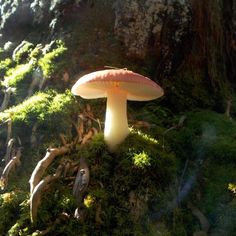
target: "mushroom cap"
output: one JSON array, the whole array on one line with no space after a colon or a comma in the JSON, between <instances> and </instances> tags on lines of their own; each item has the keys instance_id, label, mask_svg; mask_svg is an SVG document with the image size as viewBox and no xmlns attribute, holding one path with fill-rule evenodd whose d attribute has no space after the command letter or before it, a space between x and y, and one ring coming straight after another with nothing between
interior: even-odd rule
<instances>
[{"instance_id":1,"label":"mushroom cap","mask_svg":"<svg viewBox=\"0 0 236 236\"><path fill-rule=\"evenodd\" d=\"M155 99L162 96L164 93L163 89L156 83L150 79L139 74L125 69L106 69L108 70L103 70L90 73L83 76L78 80L72 88L72 92L74 95L78 95L85 99L100 98L107 96L107 90L113 90L119 89L123 91L127 94L127 99L137 101L146 101Z\"/></svg>"}]
</instances>

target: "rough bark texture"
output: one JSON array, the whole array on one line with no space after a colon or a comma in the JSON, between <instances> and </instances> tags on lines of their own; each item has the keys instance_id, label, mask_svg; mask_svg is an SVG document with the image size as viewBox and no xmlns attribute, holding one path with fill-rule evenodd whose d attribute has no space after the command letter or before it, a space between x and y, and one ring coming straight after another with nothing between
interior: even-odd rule
<instances>
[{"instance_id":1,"label":"rough bark texture","mask_svg":"<svg viewBox=\"0 0 236 236\"><path fill-rule=\"evenodd\" d=\"M190 7L187 1L183 0L169 1L161 0L157 1L153 0L143 1L134 1L128 0L126 1L117 1L115 7L116 18L115 23L115 32L120 39L124 42L128 49L128 53L142 58L146 55L148 48L154 43L157 51L162 47L163 53L164 53L170 50L170 44L163 45L166 31L169 26L171 31L168 37L169 41L176 46L181 42L184 35L189 24L190 18Z\"/></svg>"},{"instance_id":2,"label":"rough bark texture","mask_svg":"<svg viewBox=\"0 0 236 236\"><path fill-rule=\"evenodd\" d=\"M177 101L182 102L175 107L180 110L195 106L216 107L222 111L226 109L226 102L232 95L235 84L236 71L235 67L236 53L236 1L217 1L211 0L207 2L195 0L190 1L182 0L169 1L165 0L150 0L146 1L128 0L105 1L101 2L83 0L79 1L72 0L62 1L39 1L35 0L27 1L7 1L0 0L0 8L2 13L1 18L0 32L2 36L1 44L9 40L13 42L25 39L38 40L39 35L32 28L40 28L42 40L47 42L57 38L68 38L71 43L78 30L83 27L87 30L94 26L93 33L97 40L93 46L95 38L87 38L93 42L87 42L87 57L90 53L93 58L104 57L103 38L103 30L105 29L107 39L106 27L113 27L112 32L113 36L117 38L121 44L122 50L127 58L131 58L142 64L147 63L153 73L150 76L162 84L166 91L167 103L172 104ZM77 59L76 64L82 63L85 70L93 65ZM102 19L100 13L101 9L105 9L110 17ZM84 51L79 48L73 48L75 56ZM93 23L89 19L100 17L100 22ZM110 57L109 62L115 65L120 63ZM118 51L112 52L114 45L110 49L111 54ZM95 63L94 68L99 67Z\"/></svg>"}]
</instances>

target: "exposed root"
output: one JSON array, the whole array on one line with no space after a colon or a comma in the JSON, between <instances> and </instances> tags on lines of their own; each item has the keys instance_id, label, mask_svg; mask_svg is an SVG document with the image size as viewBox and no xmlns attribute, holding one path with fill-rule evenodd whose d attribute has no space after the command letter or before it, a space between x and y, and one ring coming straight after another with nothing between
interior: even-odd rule
<instances>
[{"instance_id":1,"label":"exposed root","mask_svg":"<svg viewBox=\"0 0 236 236\"><path fill-rule=\"evenodd\" d=\"M10 139L11 139L12 131L12 121L10 118L7 123L7 136L6 143L7 145Z\"/></svg>"},{"instance_id":2,"label":"exposed root","mask_svg":"<svg viewBox=\"0 0 236 236\"><path fill-rule=\"evenodd\" d=\"M182 115L179 120L178 124L176 124L165 131L163 135L163 143L162 147L164 148L165 147L164 140L164 136L170 131L175 129L179 129L182 128L186 119L186 116L184 115Z\"/></svg>"},{"instance_id":3,"label":"exposed root","mask_svg":"<svg viewBox=\"0 0 236 236\"><path fill-rule=\"evenodd\" d=\"M33 190L33 191L30 198L30 212L31 222L34 223L36 222L37 218L37 216L38 208L41 202L41 197L43 192L49 188L51 183L59 178L61 174L62 170L62 166L59 166L57 169L55 174L54 175L50 175L46 177L37 184Z\"/></svg>"},{"instance_id":4,"label":"exposed root","mask_svg":"<svg viewBox=\"0 0 236 236\"><path fill-rule=\"evenodd\" d=\"M63 221L65 221L69 219L69 215L66 213L62 213L47 229L40 231L39 230L35 232L37 232L37 235L48 235L48 232L49 234L51 230L52 232L53 228L54 228Z\"/></svg>"},{"instance_id":5,"label":"exposed root","mask_svg":"<svg viewBox=\"0 0 236 236\"><path fill-rule=\"evenodd\" d=\"M190 202L188 202L188 208L190 208L192 212L193 215L196 216L199 221L201 226L201 230L206 233L209 231L210 225L208 220L202 212Z\"/></svg>"},{"instance_id":6,"label":"exposed root","mask_svg":"<svg viewBox=\"0 0 236 236\"><path fill-rule=\"evenodd\" d=\"M31 147L36 147L37 141L36 133L38 125L36 124L38 123L35 123L32 129L32 131L30 139Z\"/></svg>"},{"instance_id":7,"label":"exposed root","mask_svg":"<svg viewBox=\"0 0 236 236\"><path fill-rule=\"evenodd\" d=\"M29 181L30 185L30 193L32 194L36 186L40 181L47 168L51 163L54 159L56 157L68 153L70 150L69 144L68 146L64 146L59 148L55 148L47 149L47 152L45 156L42 160L39 161L34 170Z\"/></svg>"},{"instance_id":8,"label":"exposed root","mask_svg":"<svg viewBox=\"0 0 236 236\"><path fill-rule=\"evenodd\" d=\"M98 124L99 130L99 131L103 130L101 129L101 125L99 119L95 119L90 106L88 103L83 111L82 115L83 115L85 121L87 121L87 127L89 130L92 126L92 121L93 121Z\"/></svg>"},{"instance_id":9,"label":"exposed root","mask_svg":"<svg viewBox=\"0 0 236 236\"><path fill-rule=\"evenodd\" d=\"M36 70L35 69L32 76L32 78L33 76L32 81L28 90L28 94L27 97L30 97L33 93L36 88L39 88L37 89L41 90L46 80L45 79L42 72L38 67Z\"/></svg>"},{"instance_id":10,"label":"exposed root","mask_svg":"<svg viewBox=\"0 0 236 236\"><path fill-rule=\"evenodd\" d=\"M232 99L228 99L227 102L226 110L225 113L226 117L230 118L232 116L230 116L232 104Z\"/></svg>"},{"instance_id":11,"label":"exposed root","mask_svg":"<svg viewBox=\"0 0 236 236\"><path fill-rule=\"evenodd\" d=\"M5 167L2 173L0 180L0 186L3 191L7 186L8 182L8 178L10 171L13 171L16 167L20 165L21 149L22 148L19 148L16 154L17 155L13 157L8 163Z\"/></svg>"},{"instance_id":12,"label":"exposed root","mask_svg":"<svg viewBox=\"0 0 236 236\"><path fill-rule=\"evenodd\" d=\"M82 140L81 144L84 144L88 142L94 135L98 133L98 132L96 128L92 128L87 132L89 133L85 134Z\"/></svg>"},{"instance_id":13,"label":"exposed root","mask_svg":"<svg viewBox=\"0 0 236 236\"><path fill-rule=\"evenodd\" d=\"M8 87L4 92L4 97L0 110L1 111L5 110L7 108L10 101L11 94L15 91L15 88Z\"/></svg>"},{"instance_id":14,"label":"exposed root","mask_svg":"<svg viewBox=\"0 0 236 236\"><path fill-rule=\"evenodd\" d=\"M58 135L60 136L61 141L64 146L68 145L67 144L66 140L66 136L63 134Z\"/></svg>"},{"instance_id":15,"label":"exposed root","mask_svg":"<svg viewBox=\"0 0 236 236\"><path fill-rule=\"evenodd\" d=\"M13 151L14 140L15 141L13 138L9 140L7 146L6 154L4 158L5 162L5 165L7 165L11 158Z\"/></svg>"},{"instance_id":16,"label":"exposed root","mask_svg":"<svg viewBox=\"0 0 236 236\"><path fill-rule=\"evenodd\" d=\"M86 190L89 183L89 179L90 177L88 165L84 157L80 157L79 168L77 163L73 163L72 161L66 161L58 167L63 166L63 174L62 169L58 170L55 175L50 175L41 180L48 167L57 156L63 155L69 152L73 146L79 143L82 145L88 142L98 131L96 128L92 127L92 121L99 123L99 127L101 130L100 122L94 118L89 105L87 105L82 114L78 116L79 120L78 124L73 123L77 131L77 136L72 143L68 145L66 138L63 134L60 134L60 138L63 146L59 148L48 148L46 154L44 158L38 162L33 172L29 181L30 183L30 191L31 195L30 202L30 212L32 224L36 222L38 209L41 201L41 196L43 192L49 188L51 183L58 178L62 174L63 177L69 179L68 174L74 174L77 170L77 176L71 178L74 180L73 189L73 194L76 198L79 206L82 202L82 196ZM100 216L99 206L98 209L97 223L102 222L99 218ZM41 233L45 234L50 231L50 227ZM79 216L81 216L81 212L78 212Z\"/></svg>"}]
</instances>

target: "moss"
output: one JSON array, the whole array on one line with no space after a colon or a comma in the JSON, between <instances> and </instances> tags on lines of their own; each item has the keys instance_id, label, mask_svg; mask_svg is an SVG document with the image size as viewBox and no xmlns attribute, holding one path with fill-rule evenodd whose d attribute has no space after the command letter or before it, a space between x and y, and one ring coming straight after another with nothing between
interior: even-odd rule
<instances>
[{"instance_id":1,"label":"moss","mask_svg":"<svg viewBox=\"0 0 236 236\"><path fill-rule=\"evenodd\" d=\"M214 106L216 98L214 94L212 93L211 86L207 83L209 83L204 77L201 70L194 68L194 70L190 70L187 68L182 68L182 70L177 73L173 76L172 80L167 80L165 83L167 99L169 103L173 106L173 110L177 111L181 111L193 109L197 107L206 108L210 108ZM209 96L209 93L213 94L212 96Z\"/></svg>"},{"instance_id":2,"label":"moss","mask_svg":"<svg viewBox=\"0 0 236 236\"><path fill-rule=\"evenodd\" d=\"M31 128L37 123L39 127L39 131L43 133L48 133L49 130L54 131L53 134L58 135L58 133L62 132L64 133L70 129L71 125L71 116L77 107L76 101L70 92L68 91L62 94L57 93L56 91L51 90L45 93L41 92L37 93L33 96L16 106L8 109L0 113L0 120L3 121L9 118L12 118L15 134L21 135L22 130L31 132Z\"/></svg>"},{"instance_id":3,"label":"moss","mask_svg":"<svg viewBox=\"0 0 236 236\"><path fill-rule=\"evenodd\" d=\"M52 50L51 52L46 53L43 57L39 59L38 63L42 70L44 75L46 78L50 78L54 73L56 73L62 69L65 65L65 54L67 50L67 49L64 44L60 41L58 41L57 44L57 48Z\"/></svg>"},{"instance_id":4,"label":"moss","mask_svg":"<svg viewBox=\"0 0 236 236\"><path fill-rule=\"evenodd\" d=\"M39 93L35 95L24 101L24 102L1 113L0 116L1 121L3 121L9 118L10 116L14 123L15 122L21 121L27 124L30 122L35 122L38 120L43 120L44 118L44 113L50 101L50 95L46 93Z\"/></svg>"},{"instance_id":5,"label":"moss","mask_svg":"<svg viewBox=\"0 0 236 236\"><path fill-rule=\"evenodd\" d=\"M235 158L236 145L234 144L236 128L236 123L227 118L224 114L220 114L212 111L206 110L200 110L186 113L186 121L184 127L180 129L175 129L167 133L166 137L170 142L173 149L180 158L184 158L184 157L193 159L197 158L201 158L205 159L206 157L214 162L223 163L235 163L236 159Z\"/></svg>"},{"instance_id":6,"label":"moss","mask_svg":"<svg viewBox=\"0 0 236 236\"><path fill-rule=\"evenodd\" d=\"M16 67L9 70L8 69L7 75L4 80L3 83L4 86L9 87L18 87L20 83L21 84L23 80L30 79L31 77L32 71L34 67L35 66L31 63L26 63L28 64L23 64L16 66Z\"/></svg>"},{"instance_id":7,"label":"moss","mask_svg":"<svg viewBox=\"0 0 236 236\"><path fill-rule=\"evenodd\" d=\"M236 194L236 185L232 183L229 183L228 185L228 189L235 194Z\"/></svg>"},{"instance_id":8,"label":"moss","mask_svg":"<svg viewBox=\"0 0 236 236\"><path fill-rule=\"evenodd\" d=\"M18 64L21 64L27 62L29 58L29 56L34 47L35 46L31 43L27 41L24 41L20 44L24 44L19 49L13 56L14 61Z\"/></svg>"},{"instance_id":9,"label":"moss","mask_svg":"<svg viewBox=\"0 0 236 236\"><path fill-rule=\"evenodd\" d=\"M52 184L49 191L45 192L42 197L42 202L39 208L38 214L37 229L44 230L50 226L49 222L53 222L60 217L62 212L66 213L72 217L64 219L61 219L59 223L50 228L50 234L55 235L78 235L82 234L91 235L99 235L102 231L102 235L155 235L153 227L148 220L144 220L146 214L148 210L148 202L156 196L160 191L168 186L176 169L175 160L173 153L162 149L158 141L150 136L139 131L132 131L131 134L121 146L119 152L111 154L107 151L107 147L102 134L95 135L91 141L83 146L79 145L75 151L70 154L70 159L77 161L81 155L85 157L89 163L90 175L90 183L87 189L82 195L82 201L84 205L80 205L81 209L84 213L85 220L76 220L72 216L77 206L76 200L72 195L72 188L67 179L62 178ZM21 217L12 222L9 234L14 236L19 231L23 235L36 234L35 228L29 225L29 217L22 212ZM131 192L135 192L135 196L141 202L139 206L133 206L130 201ZM166 233L163 235L170 235L165 227L162 227L157 230ZM56 166L55 162L48 170L48 174ZM137 210L137 215L133 214Z\"/></svg>"},{"instance_id":10,"label":"moss","mask_svg":"<svg viewBox=\"0 0 236 236\"><path fill-rule=\"evenodd\" d=\"M236 201L235 199L233 200L227 204L223 204L218 208L218 212L219 216L214 224L214 226L212 230L211 229L212 235L235 235L236 229L236 227L233 220L236 216Z\"/></svg>"},{"instance_id":11,"label":"moss","mask_svg":"<svg viewBox=\"0 0 236 236\"><path fill-rule=\"evenodd\" d=\"M39 59L42 55L42 52L41 47L43 47L39 44L40 45L36 45L36 47L31 51L29 56L30 58L35 60Z\"/></svg>"},{"instance_id":12,"label":"moss","mask_svg":"<svg viewBox=\"0 0 236 236\"><path fill-rule=\"evenodd\" d=\"M89 160L91 177L91 181L85 197L85 202L91 206L87 212L89 215L85 224L90 227L94 227L94 220L95 214L98 204L101 204L102 213L101 217L103 222L99 229L93 228L93 232L101 232L95 230L102 230L105 235L118 235L122 234L143 235L146 229L141 227L139 221L135 223L134 217L131 213L130 196L131 192L135 192L135 196L140 196L143 207L138 217L140 221L142 216L147 210L148 200L144 196L148 195L149 200L156 196L160 190L166 188L172 179L176 169L174 154L162 148L158 141L146 134L139 131L132 131L130 135L120 147L118 152L114 154L108 153L106 145L104 142L102 134L96 135L89 144L79 148L78 152ZM86 233L92 232L85 228Z\"/></svg>"},{"instance_id":13,"label":"moss","mask_svg":"<svg viewBox=\"0 0 236 236\"><path fill-rule=\"evenodd\" d=\"M21 209L20 205L27 197L28 193L20 191L14 191L6 193L0 195L0 212L1 216L0 227L0 234L2 235L6 235L9 228L10 228L16 223L17 219L19 219L21 213Z\"/></svg>"},{"instance_id":14,"label":"moss","mask_svg":"<svg viewBox=\"0 0 236 236\"><path fill-rule=\"evenodd\" d=\"M187 233L184 226L185 226L184 221L183 223L185 216L184 211L180 208L176 208L175 210L174 208L173 217L173 230L172 235L175 236L179 236L179 235L183 236L187 236Z\"/></svg>"},{"instance_id":15,"label":"moss","mask_svg":"<svg viewBox=\"0 0 236 236\"><path fill-rule=\"evenodd\" d=\"M235 171L235 165L228 164L228 165L224 164L223 166L217 164L209 163L209 164L205 166L203 176L204 174L204 181L202 186L204 187L202 205L204 209L212 218L213 219L218 216L217 215L217 211L219 206L219 203L225 204L231 201L232 197L229 190L228 189L228 184L233 181L236 177Z\"/></svg>"},{"instance_id":16,"label":"moss","mask_svg":"<svg viewBox=\"0 0 236 236\"><path fill-rule=\"evenodd\" d=\"M14 65L14 62L11 60L13 59L7 58L1 61L0 62L0 73L1 81L2 79L5 75L8 70Z\"/></svg>"},{"instance_id":17,"label":"moss","mask_svg":"<svg viewBox=\"0 0 236 236\"><path fill-rule=\"evenodd\" d=\"M11 87L16 88L14 91L14 96L11 97L10 103L9 105L17 104L21 102L22 102L26 95L26 91L28 91L29 85L31 83L33 70L34 70L34 63L30 62L26 64L17 65L16 67L11 68L6 72L6 76L5 77L3 82L2 80L2 86L7 87Z\"/></svg>"},{"instance_id":18,"label":"moss","mask_svg":"<svg viewBox=\"0 0 236 236\"><path fill-rule=\"evenodd\" d=\"M184 179L188 179L195 172L197 180L193 182L191 186L192 190L188 197L203 213L215 227L220 220L224 210L221 208L221 204L228 206L232 200L232 196L229 191L228 188L229 183L234 183L235 177L235 149L236 151L235 139L236 123L224 115L208 110L196 110L191 112L186 113L186 119L182 128L170 130L166 135L165 138L175 152L179 160L181 160L180 166L181 174L186 167ZM183 226L187 234L196 231L198 223L191 222L187 220L186 222L180 222L179 225ZM232 210L230 214L234 214L234 210ZM187 162L187 167L183 164ZM186 213L182 216L185 218Z\"/></svg>"}]
</instances>

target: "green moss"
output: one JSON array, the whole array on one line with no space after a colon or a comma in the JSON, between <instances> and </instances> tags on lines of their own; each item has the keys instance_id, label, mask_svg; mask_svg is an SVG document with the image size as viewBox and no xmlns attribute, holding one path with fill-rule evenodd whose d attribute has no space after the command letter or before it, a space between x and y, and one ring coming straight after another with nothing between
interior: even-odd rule
<instances>
[{"instance_id":1,"label":"green moss","mask_svg":"<svg viewBox=\"0 0 236 236\"><path fill-rule=\"evenodd\" d=\"M39 127L39 131L43 133L48 133L49 130L54 131L53 134L57 134L62 131L63 133L71 127L71 121L70 117L75 110L77 109L77 105L76 101L70 92L68 91L62 94L58 94L56 91L51 90L45 93L40 92L31 97L20 104L16 106L6 110L0 113L0 120L3 121L9 118L11 118L13 122L15 132L20 134L23 128L25 133L29 128L29 132L31 132L30 129L37 123Z\"/></svg>"},{"instance_id":2,"label":"green moss","mask_svg":"<svg viewBox=\"0 0 236 236\"><path fill-rule=\"evenodd\" d=\"M14 54L14 59L13 57L14 61L18 64L21 64L27 62L27 58L28 59L30 54L34 47L35 46L31 43L27 41L23 41L24 45Z\"/></svg>"},{"instance_id":3,"label":"green moss","mask_svg":"<svg viewBox=\"0 0 236 236\"><path fill-rule=\"evenodd\" d=\"M5 75L8 70L12 67L14 63L10 58L6 58L5 60L0 61L0 73L1 81L2 79Z\"/></svg>"},{"instance_id":4,"label":"green moss","mask_svg":"<svg viewBox=\"0 0 236 236\"><path fill-rule=\"evenodd\" d=\"M157 140L142 132L133 130L129 136L120 147L117 153L111 154L108 151L102 134L94 136L91 142L79 148L79 155L83 155L89 162L91 176L90 177L91 181L87 191L88 195L84 198L86 203L89 201L92 205L87 212L89 215L83 227L87 234L91 232L85 226L92 227L94 232L98 232L102 229L105 235L118 235L122 234L143 235L151 235L151 227L142 227L141 225L150 224L145 221L141 223L141 219L148 209L148 201L154 198L160 191L168 186L173 177L176 170L176 161L173 153L163 149ZM130 202L130 196L131 192L135 192L135 196L139 196L142 202L142 206L137 217L139 219L136 223L131 212L132 206ZM94 228L94 220L97 204L101 204L102 212L101 218L104 223L98 229ZM145 200L146 195L150 196Z\"/></svg>"},{"instance_id":5,"label":"green moss","mask_svg":"<svg viewBox=\"0 0 236 236\"><path fill-rule=\"evenodd\" d=\"M201 70L194 68L194 71L183 68L183 70L178 72L172 79L165 82L166 92L168 102L172 105L174 110L179 111L189 110L197 107L206 108L214 107L216 98L214 95L210 96L209 97L209 93L212 93L211 88L206 78L204 78L204 74L202 74Z\"/></svg>"},{"instance_id":6,"label":"green moss","mask_svg":"<svg viewBox=\"0 0 236 236\"><path fill-rule=\"evenodd\" d=\"M19 121L23 122L27 124L31 122L39 121L44 119L44 114L46 110L46 109L49 105L50 101L50 95L46 93L39 93L35 95L26 100L22 103L5 111L0 114L0 120L2 121L9 118L10 116L14 123L15 122L19 122Z\"/></svg>"},{"instance_id":7,"label":"green moss","mask_svg":"<svg viewBox=\"0 0 236 236\"><path fill-rule=\"evenodd\" d=\"M23 64L16 66L16 67L9 70L8 69L7 75L4 80L3 83L4 86L9 87L16 87L20 84L21 84L23 80L26 80L31 78L32 71L34 67L33 63L26 63L28 64Z\"/></svg>"},{"instance_id":8,"label":"green moss","mask_svg":"<svg viewBox=\"0 0 236 236\"><path fill-rule=\"evenodd\" d=\"M130 135L122 145L117 153L109 153L102 134L95 135L90 142L84 145L78 145L77 149L70 154L70 159L78 162L80 155L84 156L89 164L90 174L90 182L88 188L82 195L82 203L85 205L80 205L85 217L85 221L74 219L72 216L77 206L76 200L72 195L72 186L68 180L62 178L52 184L49 191L42 194L42 201L38 212L37 229L44 230L50 226L50 222L55 222L63 211L72 217L62 219L58 224L50 228L50 234L55 235L99 235L102 231L102 235L155 235L153 227L145 216L148 210L148 203L164 189L168 186L176 169L175 160L173 153L162 149L158 141L150 136L139 131L132 131ZM13 235L17 232L21 232L24 235L36 234L35 230L29 223L29 217L22 215L12 223L8 234ZM131 193L141 201L138 206L133 206L131 202ZM168 231L164 226L155 230L166 233L163 235L170 235ZM55 169L55 163L48 168L48 173ZM133 214L137 210L137 215ZM98 215L100 219L98 222ZM172 173L169 172L170 168Z\"/></svg>"},{"instance_id":9,"label":"green moss","mask_svg":"<svg viewBox=\"0 0 236 236\"><path fill-rule=\"evenodd\" d=\"M227 164L229 165L223 164L225 165L212 164L212 163L206 166L205 165L203 176L204 174L204 180L205 180L203 185L204 189L203 194L203 200L202 205L205 211L210 215L216 217L220 201L223 204L231 201L232 197L230 192L228 189L228 184L233 181L235 180L236 176L235 169L235 165Z\"/></svg>"},{"instance_id":10,"label":"green moss","mask_svg":"<svg viewBox=\"0 0 236 236\"><path fill-rule=\"evenodd\" d=\"M133 159L132 157L135 166L139 168L144 168L151 165L150 160L151 162L150 157L147 153L145 153L144 151L140 153L134 153Z\"/></svg>"},{"instance_id":11,"label":"green moss","mask_svg":"<svg viewBox=\"0 0 236 236\"><path fill-rule=\"evenodd\" d=\"M57 48L55 49L50 52L46 53L43 57L39 59L38 63L42 70L44 75L46 78L50 78L54 73L56 73L62 69L66 62L65 61L65 54L67 50L67 49L64 44L60 41L58 41L57 44Z\"/></svg>"},{"instance_id":12,"label":"green moss","mask_svg":"<svg viewBox=\"0 0 236 236\"><path fill-rule=\"evenodd\" d=\"M2 235L6 235L8 230L9 229L14 225L19 218L22 210L20 205L27 197L28 193L19 191L15 191L14 193L13 191L11 192L5 193L0 195L0 212L1 216L0 227L0 234ZM13 234L11 235L15 235L17 234Z\"/></svg>"},{"instance_id":13,"label":"green moss","mask_svg":"<svg viewBox=\"0 0 236 236\"><path fill-rule=\"evenodd\" d=\"M184 127L180 129L174 129L166 134L165 138L169 140L173 149L177 154L181 158L189 158L193 159L198 158L207 158L214 162L223 163L236 163L235 153L236 154L235 136L236 130L236 122L232 121L223 114L220 114L212 111L206 110L199 110L192 112L186 113L186 121Z\"/></svg>"},{"instance_id":14,"label":"green moss","mask_svg":"<svg viewBox=\"0 0 236 236\"><path fill-rule=\"evenodd\" d=\"M197 182L192 183L192 190L188 197L203 213L211 222L216 227L221 220L221 216L224 215L224 210L221 206L221 204L228 207L232 200L232 194L229 192L228 187L229 183L233 183L236 177L235 172L235 166L236 162L235 155L236 146L235 142L236 122L221 114L207 110L194 110L196 111L186 113L186 119L182 127L180 128L173 129L166 133L165 138L175 152L177 157L181 161L180 165L182 174L185 167L186 169L184 178L186 182L195 171ZM191 232L198 230L199 224L187 220L184 222L179 222L178 225L183 226L188 235ZM235 210L229 211L231 215L235 214ZM230 233L233 228L231 224L230 229ZM195 197L200 195L202 197ZM191 223L190 228L188 225ZM187 167L185 166L187 162ZM184 218L186 218L184 213Z\"/></svg>"},{"instance_id":15,"label":"green moss","mask_svg":"<svg viewBox=\"0 0 236 236\"><path fill-rule=\"evenodd\" d=\"M29 56L30 58L35 60L39 59L42 54L41 46L42 47L39 43L39 45L35 45L37 46L31 51Z\"/></svg>"},{"instance_id":16,"label":"green moss","mask_svg":"<svg viewBox=\"0 0 236 236\"><path fill-rule=\"evenodd\" d=\"M173 214L173 230L172 235L175 236L187 236L187 234L186 230L184 226L185 226L183 221L184 221L185 216L185 212L180 208L175 208Z\"/></svg>"},{"instance_id":17,"label":"green moss","mask_svg":"<svg viewBox=\"0 0 236 236\"><path fill-rule=\"evenodd\" d=\"M232 183L229 183L228 188L229 190L235 194L236 194L236 185Z\"/></svg>"}]
</instances>

